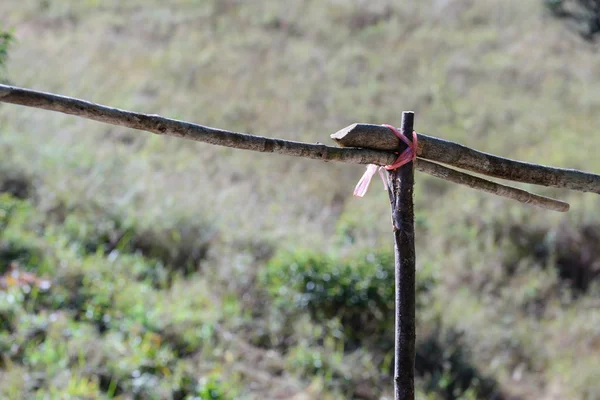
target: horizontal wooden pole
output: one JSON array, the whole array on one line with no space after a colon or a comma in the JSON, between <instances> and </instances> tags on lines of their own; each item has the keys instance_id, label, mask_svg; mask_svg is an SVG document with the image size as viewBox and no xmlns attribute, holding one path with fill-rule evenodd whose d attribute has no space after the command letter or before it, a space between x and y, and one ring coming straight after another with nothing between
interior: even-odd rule
<instances>
[{"instance_id":1,"label":"horizontal wooden pole","mask_svg":"<svg viewBox=\"0 0 600 400\"><path fill-rule=\"evenodd\" d=\"M374 164L383 165L390 164L397 158L393 153L366 149L347 149L319 144L304 143L264 137L229 131L162 117L158 115L133 112L106 106L79 99L43 92L0 84L0 102L9 103L63 113L101 122L164 135L193 140L210 144L239 149L280 154L327 161L335 161L360 164Z\"/></svg>"},{"instance_id":2,"label":"horizontal wooden pole","mask_svg":"<svg viewBox=\"0 0 600 400\"><path fill-rule=\"evenodd\" d=\"M600 194L600 175L585 172L573 169L566 169L553 167L513 160L478 151L457 143L418 133L418 156L423 158L490 176L513 181L594 193ZM381 125L365 124L353 124L331 135L332 139L341 147L352 148L358 147L384 151L402 151L407 145L398 139L391 130Z\"/></svg>"},{"instance_id":3,"label":"horizontal wooden pole","mask_svg":"<svg viewBox=\"0 0 600 400\"><path fill-rule=\"evenodd\" d=\"M101 122L159 134L178 137L216 145L261 152L268 152L319 160L363 164L390 165L396 160L397 154L387 151L359 148L351 148L335 147L270 138L228 131L162 117L157 115L138 113L105 106L74 98L0 84L0 102L9 103L59 112ZM505 197L521 201L529 197L514 193L512 189L526 193L533 199L540 197L521 190L498 184L481 178L473 179L470 175L438 165L434 167L420 159L416 164L416 169L440 178ZM553 201L525 201L523 202L550 209L562 211L565 203L549 199Z\"/></svg>"}]
</instances>

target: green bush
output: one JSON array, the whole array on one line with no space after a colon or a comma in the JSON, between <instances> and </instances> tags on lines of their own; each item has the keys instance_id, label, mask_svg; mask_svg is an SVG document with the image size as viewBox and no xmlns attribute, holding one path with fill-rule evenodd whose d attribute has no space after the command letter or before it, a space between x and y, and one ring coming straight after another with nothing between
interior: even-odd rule
<instances>
[{"instance_id":1,"label":"green bush","mask_svg":"<svg viewBox=\"0 0 600 400\"><path fill-rule=\"evenodd\" d=\"M87 215L76 216L72 214L60 221L54 216L44 215L30 200L22 200L5 193L0 195L0 354L0 368L16 375L19 367L35 372L40 379L24 375L26 384L0 379L0 398L68 397L89 398L104 392L109 398L122 394L147 398L179 398L226 399L233 388L220 385L221 380L212 375L203 380L198 379L190 356L200 351L204 342L212 339L212 326L218 317L227 318L229 314L221 309L202 311L213 306L207 297L202 297L206 287L195 282L191 284L182 278L175 279L173 286L155 287L152 279L139 279L155 268L156 260L145 258L139 249L117 245L110 253L105 245L119 227L106 220L94 227ZM48 282L43 288L31 283L7 278L10 266L17 272ZM180 296L184 289L193 296Z\"/></svg>"},{"instance_id":2,"label":"green bush","mask_svg":"<svg viewBox=\"0 0 600 400\"><path fill-rule=\"evenodd\" d=\"M8 194L0 193L0 274L4 273L9 269L11 265L17 265L25 267L30 270L33 264L41 271L45 268L43 260L44 244L42 240L36 235L35 231L39 226L39 216L35 213L32 205L26 201L22 201Z\"/></svg>"},{"instance_id":3,"label":"green bush","mask_svg":"<svg viewBox=\"0 0 600 400\"><path fill-rule=\"evenodd\" d=\"M379 333L388 336L394 320L394 260L393 253L384 251L362 253L344 258L339 258L325 254L306 251L281 253L271 260L259 278L261 283L273 297L277 307L285 309L290 316L295 314L288 309L292 307L298 312L307 311L316 322L324 322L338 317L344 327L346 339L360 341ZM417 296L421 297L432 284L432 279L424 276L418 278Z\"/></svg>"},{"instance_id":4,"label":"green bush","mask_svg":"<svg viewBox=\"0 0 600 400\"><path fill-rule=\"evenodd\" d=\"M207 221L181 218L170 222L152 221L151 225L128 219L119 215L115 215L104 210L91 208L93 210L62 210L58 218L70 238L77 246L81 254L95 253L99 251L107 255L116 250L115 254L129 254L138 253L149 259L156 261L154 270L148 272L157 284L165 278L171 279L173 273L181 273L187 275L197 271L207 256L211 242L217 235L216 229Z\"/></svg>"},{"instance_id":5,"label":"green bush","mask_svg":"<svg viewBox=\"0 0 600 400\"><path fill-rule=\"evenodd\" d=\"M14 41L14 37L11 32L2 30L0 26L0 82L5 81L5 74L6 64L8 57L8 51L10 47Z\"/></svg>"},{"instance_id":6,"label":"green bush","mask_svg":"<svg viewBox=\"0 0 600 400\"><path fill-rule=\"evenodd\" d=\"M435 393L446 399L487 399L502 398L501 394L496 381L482 373L471 360L469 352L469 347L461 332L451 329L443 329L439 326L428 334L418 344L416 351L415 370L422 382L423 390L428 393Z\"/></svg>"},{"instance_id":7,"label":"green bush","mask_svg":"<svg viewBox=\"0 0 600 400\"><path fill-rule=\"evenodd\" d=\"M211 375L202 379L201 378L198 388L197 396L193 397L191 396L187 398L193 399L212 400L224 400L230 397L226 395L226 391L224 388L224 382L216 376Z\"/></svg>"}]
</instances>

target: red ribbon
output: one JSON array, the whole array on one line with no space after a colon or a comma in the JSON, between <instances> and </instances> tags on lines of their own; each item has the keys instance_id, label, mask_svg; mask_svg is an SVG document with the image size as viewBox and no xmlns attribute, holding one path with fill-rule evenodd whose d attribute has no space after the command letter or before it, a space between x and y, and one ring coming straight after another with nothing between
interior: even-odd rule
<instances>
[{"instance_id":1,"label":"red ribbon","mask_svg":"<svg viewBox=\"0 0 600 400\"><path fill-rule=\"evenodd\" d=\"M384 124L384 126L392 130L399 139L406 143L408 147L400 154L394 163L384 167L380 167L374 164L367 165L367 169L359 181L354 191L354 196L363 197L367 191L372 178L375 173L378 172L383 182L385 188L387 191L387 181L383 173L382 169L390 170L394 170L412 161L415 161L417 157L417 147L418 143L417 139L417 135L415 131L412 132L413 138L412 142L396 128L390 125Z\"/></svg>"}]
</instances>

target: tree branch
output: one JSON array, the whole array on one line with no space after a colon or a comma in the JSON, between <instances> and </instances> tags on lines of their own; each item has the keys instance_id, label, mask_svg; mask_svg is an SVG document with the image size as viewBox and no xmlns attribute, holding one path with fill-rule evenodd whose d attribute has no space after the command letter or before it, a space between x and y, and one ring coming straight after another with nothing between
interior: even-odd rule
<instances>
[{"instance_id":1,"label":"tree branch","mask_svg":"<svg viewBox=\"0 0 600 400\"><path fill-rule=\"evenodd\" d=\"M110 124L151 132L157 134L189 139L210 144L240 149L281 154L325 161L335 161L362 164L373 164L384 165L392 163L396 157L393 153L364 149L345 149L318 144L313 144L276 139L228 131L162 117L158 115L138 113L105 106L74 98L10 86L0 84L0 102L9 103L59 112Z\"/></svg>"},{"instance_id":2,"label":"tree branch","mask_svg":"<svg viewBox=\"0 0 600 400\"><path fill-rule=\"evenodd\" d=\"M566 188L578 191L600 193L600 175L583 172L578 170L558 168L508 159L475 150L457 143L418 133L418 140L419 146L418 153L419 157L428 159L497 178L520 182L560 188ZM332 139L342 147L356 147L387 151L402 151L407 145L402 142L388 129L380 125L364 124L353 124L331 135Z\"/></svg>"},{"instance_id":3,"label":"tree branch","mask_svg":"<svg viewBox=\"0 0 600 400\"><path fill-rule=\"evenodd\" d=\"M275 139L217 129L149 114L138 113L100 105L79 99L5 85L0 85L0 102L15 104L64 113L101 122L159 134L189 139L216 145L261 152L269 152L326 161L336 161L349 163L387 165L395 161L397 155L388 151L359 148L344 148ZM501 185L435 164L425 162L421 160L416 164L416 169L440 178L498 195L553 210L566 211L568 205L559 201L528 193L522 190ZM399 147L399 142L394 135L395 144ZM419 135L420 140L427 137ZM374 139L382 136L375 134ZM375 124L368 127L380 127ZM430 138L437 141L442 139Z\"/></svg>"},{"instance_id":4,"label":"tree branch","mask_svg":"<svg viewBox=\"0 0 600 400\"><path fill-rule=\"evenodd\" d=\"M463 185L524 203L559 212L567 212L570 207L568 203L544 196L534 194L521 189L501 184L471 175L422 159L417 160L417 168L421 171L436 177L447 180L451 182Z\"/></svg>"}]
</instances>

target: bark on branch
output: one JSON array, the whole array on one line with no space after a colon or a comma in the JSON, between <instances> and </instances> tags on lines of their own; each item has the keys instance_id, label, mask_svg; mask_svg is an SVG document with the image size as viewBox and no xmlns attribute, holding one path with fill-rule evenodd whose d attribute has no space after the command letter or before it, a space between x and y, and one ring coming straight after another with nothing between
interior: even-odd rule
<instances>
[{"instance_id":1,"label":"bark on branch","mask_svg":"<svg viewBox=\"0 0 600 400\"><path fill-rule=\"evenodd\" d=\"M434 137L418 133L418 156L427 159L490 176L508 180L545 186L569 189L600 194L600 175L570 169L558 168L513 160L478 151L460 144ZM362 124L353 124L331 135L332 139L342 147L356 147L373 149L385 151L402 151L407 145L402 142L388 129L382 125Z\"/></svg>"},{"instance_id":2,"label":"bark on branch","mask_svg":"<svg viewBox=\"0 0 600 400\"><path fill-rule=\"evenodd\" d=\"M0 84L0 102L9 103L59 112L101 122L159 134L188 139L206 143L240 149L281 154L325 161L335 161L349 163L387 165L394 162L397 155L391 152L398 150L399 142L395 137L390 141L386 135L377 134L372 136L373 142L366 147L373 146L377 149L365 148L345 148L275 139L218 129L182 121L162 117L158 115L138 113L97 104L74 98ZM498 184L438 165L419 161L416 166L417 170L457 183L498 195L556 211L567 211L568 204L552 199L532 194L522 190ZM452 143L419 134L420 143L425 139L425 147L419 146L422 153L435 159L434 153L443 153L439 143ZM381 132L378 125L356 124L344 130L348 139L358 132L363 139L366 132ZM578 176L584 174L596 190L590 190L600 194L600 176L577 171L573 171ZM339 133L332 135L337 142L346 147L349 142L339 138ZM438 157L442 163L447 157L443 154ZM354 126L359 126L357 130L349 129ZM378 144L378 140L383 140L384 145ZM563 170L539 166L551 170ZM426 148L438 149L427 152ZM377 150L384 147L387 151ZM567 185L562 187L575 188ZM357 144L350 141L350 145ZM457 144L452 145L463 147Z\"/></svg>"},{"instance_id":3,"label":"bark on branch","mask_svg":"<svg viewBox=\"0 0 600 400\"><path fill-rule=\"evenodd\" d=\"M0 85L0 102L9 103L64 113L101 122L150 132L161 135L173 136L226 147L263 152L268 152L326 161L335 161L362 164L373 164L384 165L392 163L396 158L393 153L366 149L346 149L318 144L313 144L276 139L223 130L177 120L162 117L158 115L138 113L97 104L79 99L5 85Z\"/></svg>"},{"instance_id":4,"label":"bark on branch","mask_svg":"<svg viewBox=\"0 0 600 400\"><path fill-rule=\"evenodd\" d=\"M415 396L414 385L415 348L416 334L416 296L415 292L416 282L416 263L414 217L414 163L410 162L388 173L389 182L388 191L391 202L394 237L395 261L395 343L394 374L395 400L414 400ZM414 121L414 112L403 112L401 128L401 133L411 141Z\"/></svg>"},{"instance_id":5,"label":"bark on branch","mask_svg":"<svg viewBox=\"0 0 600 400\"><path fill-rule=\"evenodd\" d=\"M524 203L559 212L567 212L570 207L568 203L547 197L531 193L521 189L504 185L471 175L463 173L423 159L419 159L417 163L417 168L421 171L433 176L489 193L514 200Z\"/></svg>"}]
</instances>

